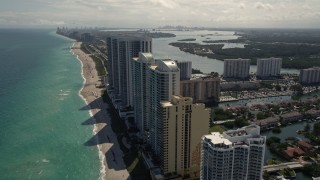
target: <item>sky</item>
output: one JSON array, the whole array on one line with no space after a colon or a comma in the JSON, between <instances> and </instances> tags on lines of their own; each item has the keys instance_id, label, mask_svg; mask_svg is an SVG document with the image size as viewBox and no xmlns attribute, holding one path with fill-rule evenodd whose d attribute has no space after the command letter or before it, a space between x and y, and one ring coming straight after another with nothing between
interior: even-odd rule
<instances>
[{"instance_id":1,"label":"sky","mask_svg":"<svg viewBox=\"0 0 320 180\"><path fill-rule=\"evenodd\" d=\"M176 26L177 25L193 27L236 28L320 28L320 0L0 0L0 28L23 27L55 27L59 26L76 27L106 27L115 28L119 27L144 28L151 28L168 25Z\"/></svg>"}]
</instances>

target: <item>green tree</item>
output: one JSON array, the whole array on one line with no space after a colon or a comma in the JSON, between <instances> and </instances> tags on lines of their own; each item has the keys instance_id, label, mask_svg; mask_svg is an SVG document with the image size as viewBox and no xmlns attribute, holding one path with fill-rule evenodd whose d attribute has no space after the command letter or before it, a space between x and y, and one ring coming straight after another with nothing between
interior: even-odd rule
<instances>
[{"instance_id":1,"label":"green tree","mask_svg":"<svg viewBox=\"0 0 320 180\"><path fill-rule=\"evenodd\" d=\"M269 146L274 143L280 143L281 141L281 139L277 137L273 136L268 138L267 137L266 144Z\"/></svg>"},{"instance_id":2,"label":"green tree","mask_svg":"<svg viewBox=\"0 0 320 180\"><path fill-rule=\"evenodd\" d=\"M241 117L240 118L236 118L234 124L236 125L234 126L241 127L246 126L250 124L248 122L245 118Z\"/></svg>"},{"instance_id":3,"label":"green tree","mask_svg":"<svg viewBox=\"0 0 320 180\"><path fill-rule=\"evenodd\" d=\"M304 128L305 133L306 132L309 132L311 127L310 128L310 124L306 124Z\"/></svg>"},{"instance_id":4,"label":"green tree","mask_svg":"<svg viewBox=\"0 0 320 180\"><path fill-rule=\"evenodd\" d=\"M297 95L302 95L303 93L302 85L298 84L294 84L296 85L292 85L290 88L290 90L294 91Z\"/></svg>"},{"instance_id":5,"label":"green tree","mask_svg":"<svg viewBox=\"0 0 320 180\"><path fill-rule=\"evenodd\" d=\"M263 174L263 178L264 180L268 180L272 179L272 178L268 172L266 171L265 170Z\"/></svg>"},{"instance_id":6,"label":"green tree","mask_svg":"<svg viewBox=\"0 0 320 180\"><path fill-rule=\"evenodd\" d=\"M256 116L258 120L266 118L265 117L265 113L261 112L258 112Z\"/></svg>"},{"instance_id":7,"label":"green tree","mask_svg":"<svg viewBox=\"0 0 320 180\"><path fill-rule=\"evenodd\" d=\"M281 91L281 86L280 85L276 85L275 87L276 91Z\"/></svg>"},{"instance_id":8,"label":"green tree","mask_svg":"<svg viewBox=\"0 0 320 180\"><path fill-rule=\"evenodd\" d=\"M210 75L213 77L219 77L219 73L215 72L211 72Z\"/></svg>"},{"instance_id":9,"label":"green tree","mask_svg":"<svg viewBox=\"0 0 320 180\"><path fill-rule=\"evenodd\" d=\"M319 136L320 134L320 123L319 122L314 124L313 132L314 134Z\"/></svg>"}]
</instances>

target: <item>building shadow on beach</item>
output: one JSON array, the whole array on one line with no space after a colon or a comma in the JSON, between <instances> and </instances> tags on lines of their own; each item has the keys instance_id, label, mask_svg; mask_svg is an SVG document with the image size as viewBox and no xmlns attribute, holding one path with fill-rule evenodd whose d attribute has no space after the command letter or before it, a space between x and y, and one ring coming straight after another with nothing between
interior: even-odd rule
<instances>
[{"instance_id":1,"label":"building shadow on beach","mask_svg":"<svg viewBox=\"0 0 320 180\"><path fill-rule=\"evenodd\" d=\"M101 108L99 102L101 102L102 98L100 97L98 98L95 99L95 100L88 104L80 108L79 110L84 111L94 109L99 109Z\"/></svg>"},{"instance_id":2,"label":"building shadow on beach","mask_svg":"<svg viewBox=\"0 0 320 180\"><path fill-rule=\"evenodd\" d=\"M105 127L95 134L95 135L83 144L86 146L94 146L105 143L112 143L109 138L107 134L106 136L105 130L106 132L107 126L105 126Z\"/></svg>"},{"instance_id":3,"label":"building shadow on beach","mask_svg":"<svg viewBox=\"0 0 320 180\"><path fill-rule=\"evenodd\" d=\"M106 120L106 119L103 114L103 111L101 111L102 106L101 103L101 97L96 99L87 105L86 105L79 109L79 110L84 111L89 111L94 109L99 110L98 112L93 115L93 116L81 123L83 125L92 125L102 123L109 123Z\"/></svg>"},{"instance_id":4,"label":"building shadow on beach","mask_svg":"<svg viewBox=\"0 0 320 180\"><path fill-rule=\"evenodd\" d=\"M103 113L100 111L98 112L93 116L81 123L81 125L92 125L100 123L106 123L106 120L105 119L97 118L101 116L102 116Z\"/></svg>"},{"instance_id":5,"label":"building shadow on beach","mask_svg":"<svg viewBox=\"0 0 320 180\"><path fill-rule=\"evenodd\" d=\"M87 119L80 124L85 125L91 125L100 124L100 123L105 126L101 129L94 135L88 140L84 143L84 146L88 146L89 147L100 145L105 146L110 146L107 151L103 151L106 147L102 148L103 153L105 156L105 162L106 164L108 169L113 169L117 171L122 170L123 170L127 171L126 166L123 162L123 154L121 150L120 149L118 141L118 137L115 132L114 134L113 132L110 123L111 125L109 114L106 110L101 110L101 108L106 108L106 107L99 103L103 103L101 98L98 98L93 101L87 105L79 109L79 110L83 111L87 111L95 109L98 110L93 116Z\"/></svg>"},{"instance_id":6,"label":"building shadow on beach","mask_svg":"<svg viewBox=\"0 0 320 180\"><path fill-rule=\"evenodd\" d=\"M104 152L106 164L108 169L113 169L117 171L121 170L125 170L126 172L126 166L123 162L123 154L120 150L120 148L116 148L114 144L118 144L117 141L117 137L115 134L111 134L107 133L112 129L110 127L106 126L103 128L87 141L83 144L86 146L95 146L104 144L110 146L111 144L111 147L105 152Z\"/></svg>"}]
</instances>

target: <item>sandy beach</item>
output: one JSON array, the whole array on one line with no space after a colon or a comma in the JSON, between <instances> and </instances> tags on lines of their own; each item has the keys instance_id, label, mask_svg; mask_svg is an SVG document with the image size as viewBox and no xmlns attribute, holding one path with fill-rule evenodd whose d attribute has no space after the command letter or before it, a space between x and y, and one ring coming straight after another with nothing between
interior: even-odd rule
<instances>
[{"instance_id":1,"label":"sandy beach","mask_svg":"<svg viewBox=\"0 0 320 180\"><path fill-rule=\"evenodd\" d=\"M126 179L130 178L123 159L123 154L119 146L116 135L112 130L111 125L110 118L107 112L108 105L104 103L101 97L101 89L95 87L95 85L99 83L99 78L97 72L95 68L95 64L88 54L84 53L80 48L81 42L75 42L73 46L72 51L82 64L82 76L85 81L84 85L80 92L80 96L85 100L87 105L87 108L92 118L86 121L88 125L93 123L93 138L86 143L90 145L97 145L99 152L99 157L101 161L100 179L118 179Z\"/></svg>"}]
</instances>

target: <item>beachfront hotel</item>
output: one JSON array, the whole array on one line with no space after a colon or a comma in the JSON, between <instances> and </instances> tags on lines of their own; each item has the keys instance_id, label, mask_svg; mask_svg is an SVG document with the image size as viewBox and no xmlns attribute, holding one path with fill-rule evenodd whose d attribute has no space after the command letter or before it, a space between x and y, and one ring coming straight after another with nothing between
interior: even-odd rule
<instances>
[{"instance_id":1,"label":"beachfront hotel","mask_svg":"<svg viewBox=\"0 0 320 180\"><path fill-rule=\"evenodd\" d=\"M250 64L250 59L242 59L238 58L240 59L225 59L224 62L224 70L223 77L226 79L245 79L249 78Z\"/></svg>"},{"instance_id":2,"label":"beachfront hotel","mask_svg":"<svg viewBox=\"0 0 320 180\"><path fill-rule=\"evenodd\" d=\"M264 159L265 149L266 137L260 135L260 127L256 125L251 125L235 130L231 130L227 131L222 134L218 132L214 132L209 135L202 136L201 159L201 167L200 180L209 180L213 179L217 180L234 179L243 179L258 180L262 179L262 173Z\"/></svg>"},{"instance_id":3,"label":"beachfront hotel","mask_svg":"<svg viewBox=\"0 0 320 180\"><path fill-rule=\"evenodd\" d=\"M264 79L272 77L276 77L280 76L280 72L282 65L282 58L275 58L271 57L273 58L258 58L257 61L257 69L256 76L259 78Z\"/></svg>"},{"instance_id":4,"label":"beachfront hotel","mask_svg":"<svg viewBox=\"0 0 320 180\"><path fill-rule=\"evenodd\" d=\"M108 59L107 64L109 79L109 86L113 87L115 93L121 100L123 106L129 106L133 107L133 87L132 66L131 62L133 57L138 57L140 52L152 52L152 38L148 37L144 34L125 32L110 32L106 39Z\"/></svg>"},{"instance_id":5,"label":"beachfront hotel","mask_svg":"<svg viewBox=\"0 0 320 180\"><path fill-rule=\"evenodd\" d=\"M157 141L154 147L160 160L160 165L164 175L175 173L183 177L195 178L199 178L200 174L200 159L201 137L209 132L209 121L210 113L208 109L206 109L204 104L193 104L192 97L172 96L171 101L161 101L160 105L159 114L156 133Z\"/></svg>"}]
</instances>

